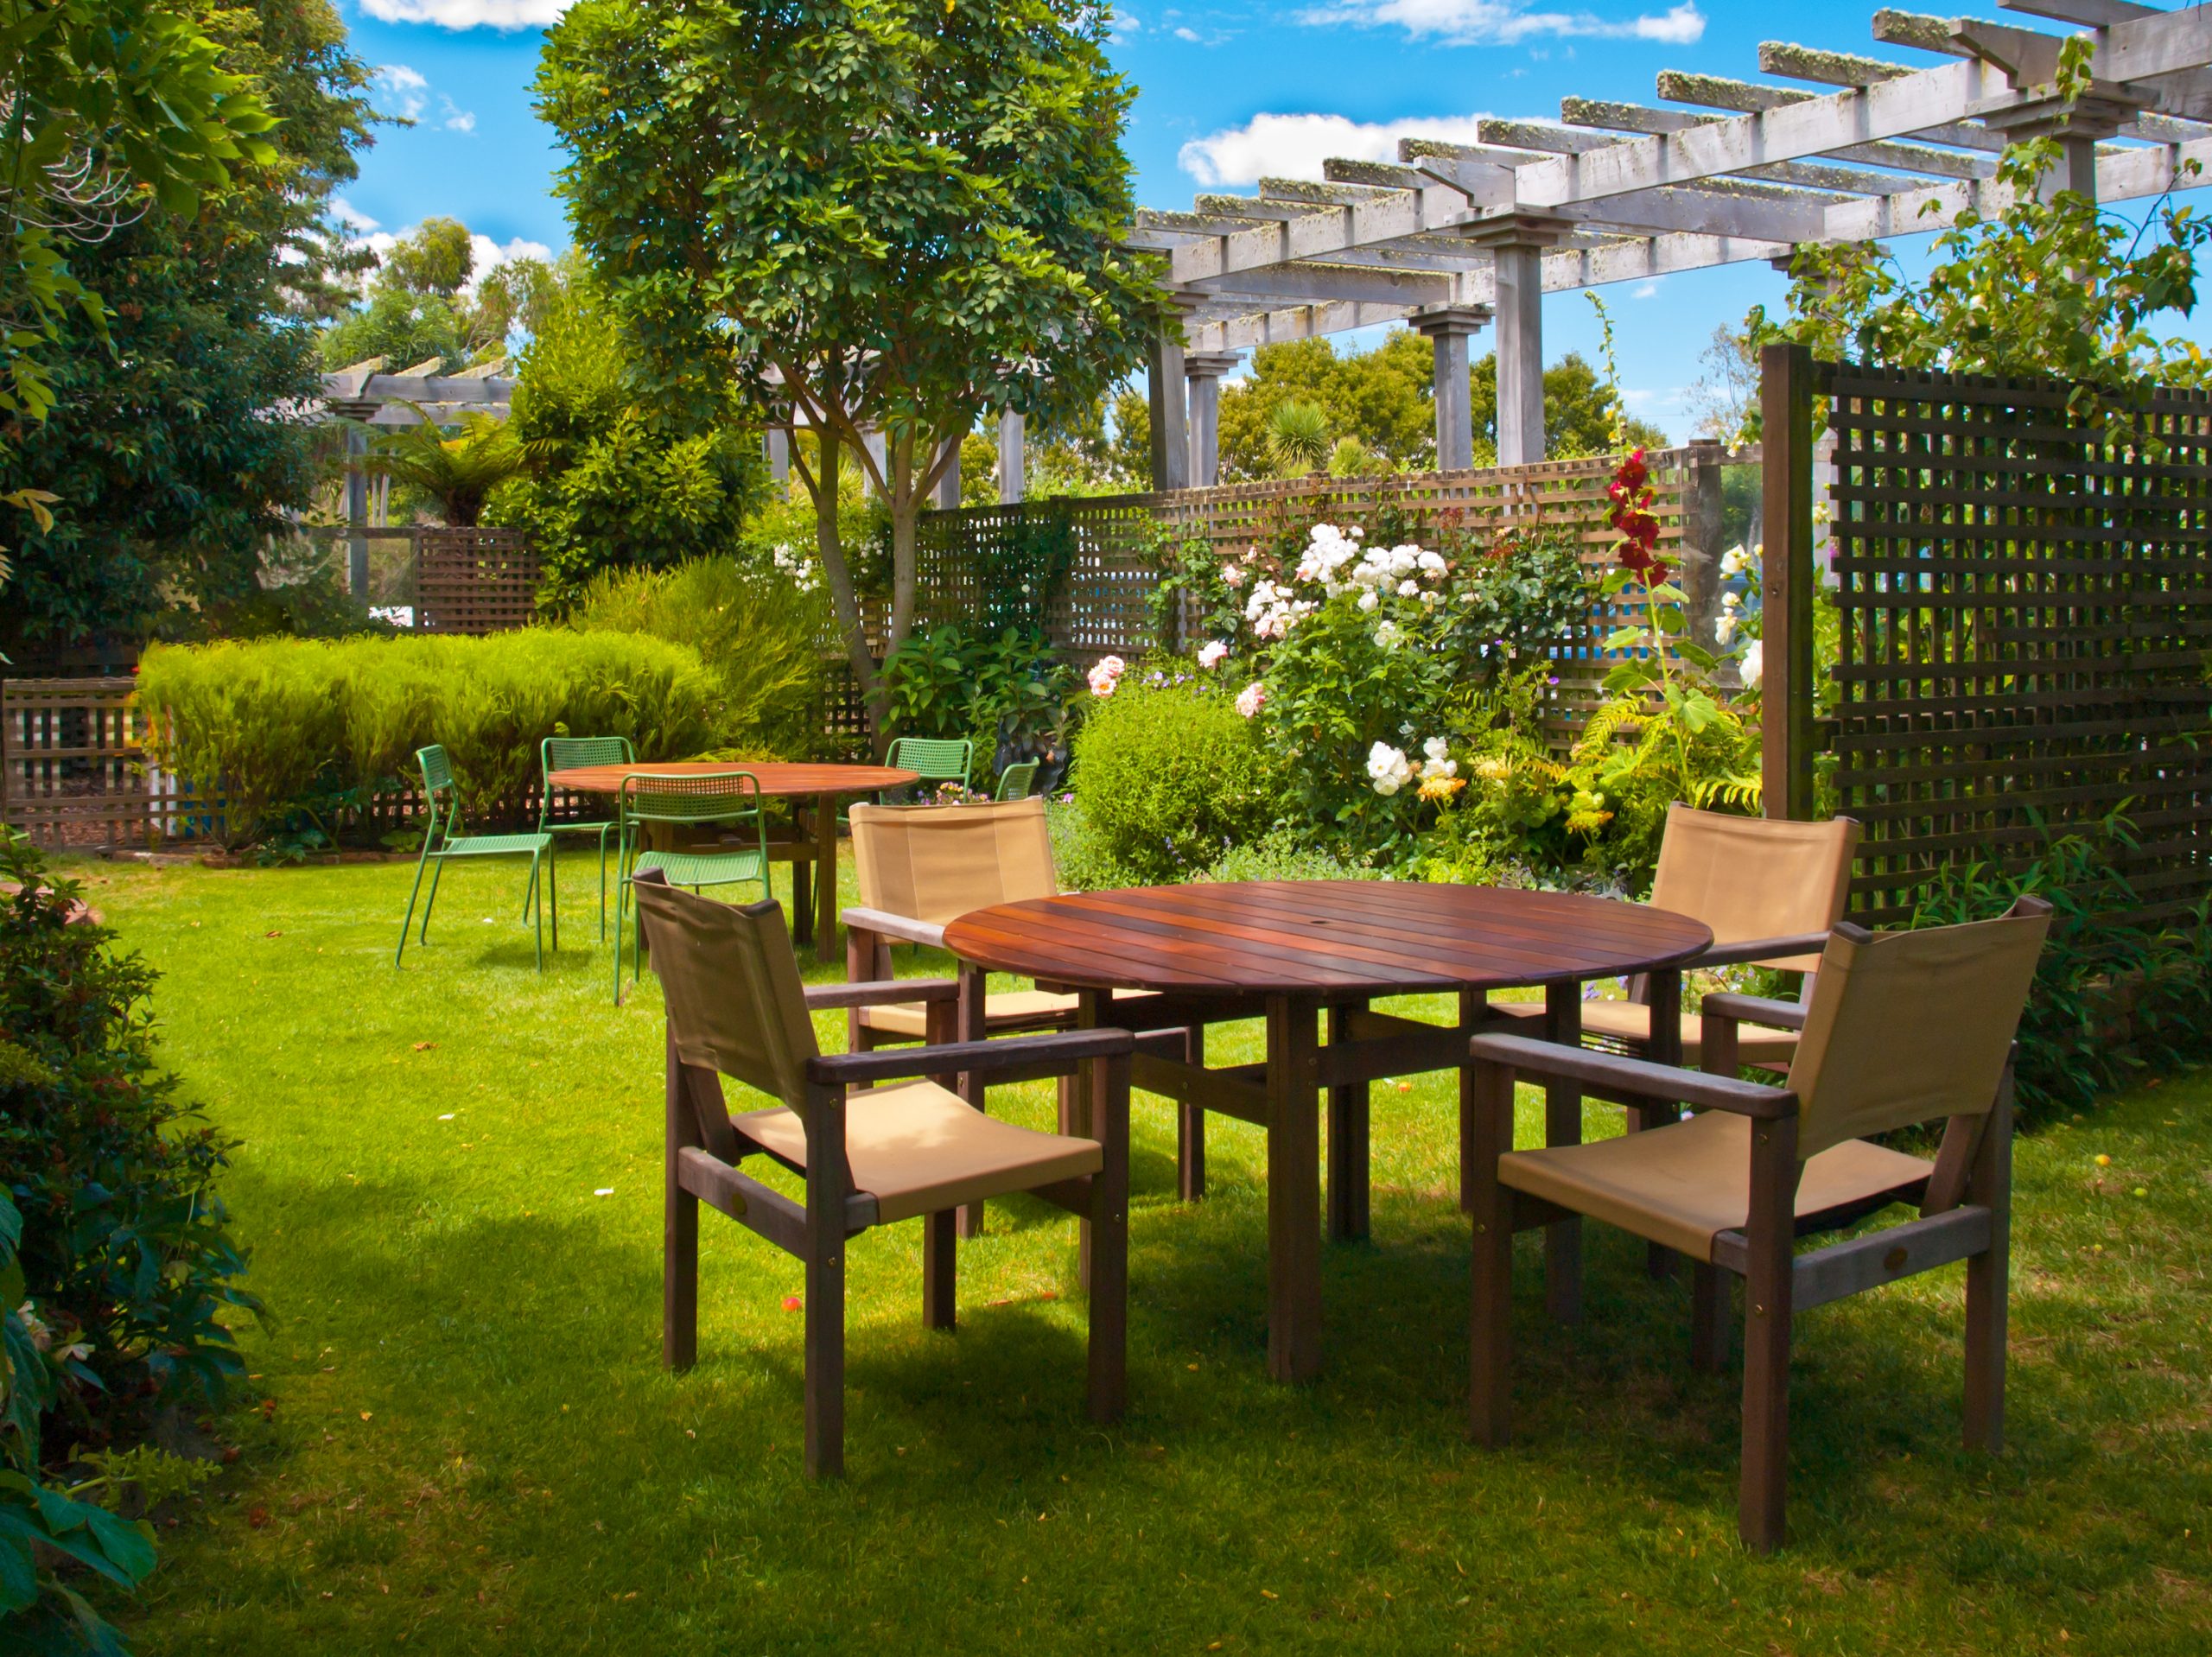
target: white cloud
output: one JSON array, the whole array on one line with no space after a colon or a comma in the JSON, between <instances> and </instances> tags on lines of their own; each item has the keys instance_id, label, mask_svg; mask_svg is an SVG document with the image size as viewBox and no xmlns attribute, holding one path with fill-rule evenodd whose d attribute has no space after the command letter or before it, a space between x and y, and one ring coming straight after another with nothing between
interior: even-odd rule
<instances>
[{"instance_id":1,"label":"white cloud","mask_svg":"<svg viewBox=\"0 0 2212 1657\"><path fill-rule=\"evenodd\" d=\"M496 243L487 236L479 233L472 235L473 263L467 290L473 290L476 283L494 269L502 264L524 260L550 261L553 251L546 244L518 237L503 244Z\"/></svg>"},{"instance_id":2,"label":"white cloud","mask_svg":"<svg viewBox=\"0 0 2212 1657\"><path fill-rule=\"evenodd\" d=\"M1630 298L1638 300L1647 299L1656 295L1659 291L1659 285L1656 280L1643 283L1631 291Z\"/></svg>"},{"instance_id":3,"label":"white cloud","mask_svg":"<svg viewBox=\"0 0 2212 1657\"><path fill-rule=\"evenodd\" d=\"M559 20L570 0L361 0L362 13L381 22L401 23L428 23L454 31L482 27L508 31L549 25Z\"/></svg>"},{"instance_id":4,"label":"white cloud","mask_svg":"<svg viewBox=\"0 0 2212 1657\"><path fill-rule=\"evenodd\" d=\"M1116 6L1106 25L1109 38L1117 42L1123 41L1141 32L1142 26L1135 16L1123 8Z\"/></svg>"},{"instance_id":5,"label":"white cloud","mask_svg":"<svg viewBox=\"0 0 2212 1657\"><path fill-rule=\"evenodd\" d=\"M409 120L418 119L427 106L429 82L421 73L404 64L389 64L378 67L372 75L373 88L382 94L388 106L382 112Z\"/></svg>"},{"instance_id":6,"label":"white cloud","mask_svg":"<svg viewBox=\"0 0 2212 1657\"><path fill-rule=\"evenodd\" d=\"M379 221L353 206L348 200L341 195L334 195L330 200L328 209L330 218L345 229L364 233L375 231L379 227Z\"/></svg>"},{"instance_id":7,"label":"white cloud","mask_svg":"<svg viewBox=\"0 0 2212 1657\"><path fill-rule=\"evenodd\" d=\"M1692 0L1681 0L1665 11L1618 18L1601 16L1592 12L1530 10L1529 0L1332 0L1300 14L1300 21L1310 25L1398 26L1414 38L1434 38L1447 45L1515 45L1535 39L1573 37L1619 38L1687 45L1700 40L1707 21Z\"/></svg>"},{"instance_id":8,"label":"white cloud","mask_svg":"<svg viewBox=\"0 0 2212 1657\"><path fill-rule=\"evenodd\" d=\"M1188 42L1196 43L1201 39L1197 31L1185 26L1178 28L1173 31L1175 38Z\"/></svg>"},{"instance_id":9,"label":"white cloud","mask_svg":"<svg viewBox=\"0 0 2212 1657\"><path fill-rule=\"evenodd\" d=\"M1395 162L1400 137L1423 137L1472 144L1479 117L1409 119L1363 124L1334 114L1262 114L1243 126L1224 130L1184 143L1178 155L1180 166L1203 186L1250 184L1262 176L1320 178L1325 159L1338 158Z\"/></svg>"},{"instance_id":10,"label":"white cloud","mask_svg":"<svg viewBox=\"0 0 2212 1657\"><path fill-rule=\"evenodd\" d=\"M461 110L450 97L441 94L442 111L442 126L447 129L464 133L474 133L477 117L473 111Z\"/></svg>"}]
</instances>

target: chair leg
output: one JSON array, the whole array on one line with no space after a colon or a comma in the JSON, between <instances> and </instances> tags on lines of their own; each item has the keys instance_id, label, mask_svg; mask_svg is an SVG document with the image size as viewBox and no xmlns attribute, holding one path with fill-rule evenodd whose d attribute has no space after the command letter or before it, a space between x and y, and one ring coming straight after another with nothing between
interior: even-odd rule
<instances>
[{"instance_id":1,"label":"chair leg","mask_svg":"<svg viewBox=\"0 0 2212 1657\"><path fill-rule=\"evenodd\" d=\"M613 929L613 1003L618 1006L621 1004L620 969L624 950L624 927L626 907L626 885L622 879L620 861L618 858L615 899L616 908Z\"/></svg>"},{"instance_id":2,"label":"chair leg","mask_svg":"<svg viewBox=\"0 0 2212 1657\"><path fill-rule=\"evenodd\" d=\"M558 925L557 843L549 841L545 852L546 866L545 883L543 894L549 911L549 923L552 949L557 956L559 947Z\"/></svg>"},{"instance_id":3,"label":"chair leg","mask_svg":"<svg viewBox=\"0 0 2212 1657\"><path fill-rule=\"evenodd\" d=\"M699 1257L699 1198L679 1186L676 1174L675 1147L671 1148L665 1186L664 1240L664 1323L663 1360L665 1368L680 1371L692 1367L696 1359Z\"/></svg>"},{"instance_id":4,"label":"chair leg","mask_svg":"<svg viewBox=\"0 0 2212 1657\"><path fill-rule=\"evenodd\" d=\"M1729 1296L1727 1274L1721 1268L1707 1263L1692 1261L1691 1364L1695 1372L1718 1374L1725 1368L1727 1349L1726 1333Z\"/></svg>"},{"instance_id":5,"label":"chair leg","mask_svg":"<svg viewBox=\"0 0 2212 1657\"><path fill-rule=\"evenodd\" d=\"M1745 1231L1750 1241L1751 1268L1746 1280L1738 1532L1746 1546L1758 1552L1772 1552L1783 1540L1788 1426L1789 1355L1791 1333L1795 1196L1799 1173L1795 1118L1753 1125L1750 1213Z\"/></svg>"},{"instance_id":6,"label":"chair leg","mask_svg":"<svg viewBox=\"0 0 2212 1657\"><path fill-rule=\"evenodd\" d=\"M427 935L442 872L444 860L442 856L432 864L429 892L425 896L423 917L417 940L427 946Z\"/></svg>"},{"instance_id":7,"label":"chair leg","mask_svg":"<svg viewBox=\"0 0 2212 1657\"><path fill-rule=\"evenodd\" d=\"M2012 1078L2008 1067L1968 1175L1967 1199L1989 1210L1992 1233L1986 1251L1966 1261L1965 1402L1963 1435L1966 1446L1994 1454L2003 1447L2009 1281L2009 1218Z\"/></svg>"},{"instance_id":8,"label":"chair leg","mask_svg":"<svg viewBox=\"0 0 2212 1657\"><path fill-rule=\"evenodd\" d=\"M957 968L958 994L954 1038L959 1041L981 1041L987 1037L988 975L980 969L963 962ZM988 1089L982 1074L970 1071L959 1074L957 1089L964 1101L977 1111L988 1114ZM980 1201L963 1205L958 1211L957 1232L963 1240L982 1235L985 1224L985 1204ZM890 948L880 945L880 962L871 956L870 975L881 979L892 976Z\"/></svg>"},{"instance_id":9,"label":"chair leg","mask_svg":"<svg viewBox=\"0 0 2212 1657\"><path fill-rule=\"evenodd\" d=\"M1203 1199L1206 1183L1205 1146L1205 1113L1199 1106L1181 1103L1178 1107L1178 1192L1180 1202L1192 1203ZM1184 1063L1195 1067L1205 1064L1205 1026L1193 1024L1185 1032Z\"/></svg>"},{"instance_id":10,"label":"chair leg","mask_svg":"<svg viewBox=\"0 0 2212 1657\"><path fill-rule=\"evenodd\" d=\"M527 910L533 924L536 968L542 974L544 967L543 934L544 899L540 879L543 853L534 853L531 857L531 875L526 899Z\"/></svg>"},{"instance_id":11,"label":"chair leg","mask_svg":"<svg viewBox=\"0 0 2212 1657\"><path fill-rule=\"evenodd\" d=\"M947 1209L924 1216L923 1319L925 1328L949 1331L956 1327L957 1244L954 1210Z\"/></svg>"},{"instance_id":12,"label":"chair leg","mask_svg":"<svg viewBox=\"0 0 2212 1657\"><path fill-rule=\"evenodd\" d=\"M1089 1233L1089 1413L1094 1423L1110 1423L1122 1418L1127 1401L1127 1331L1128 1228L1128 1057L1091 1062L1086 1081L1091 1095L1090 1130L1100 1138L1103 1155L1100 1171L1091 1177Z\"/></svg>"},{"instance_id":13,"label":"chair leg","mask_svg":"<svg viewBox=\"0 0 2212 1657\"><path fill-rule=\"evenodd\" d=\"M811 1478L837 1477L843 1472L845 1236L844 1101L842 1090L810 1089L810 1141L836 1148L837 1154L810 1157L806 1178L804 1332L804 1471Z\"/></svg>"},{"instance_id":14,"label":"chair leg","mask_svg":"<svg viewBox=\"0 0 2212 1657\"><path fill-rule=\"evenodd\" d=\"M607 836L611 825L602 826L599 833L599 868L600 887L599 917L599 937L603 943L607 935Z\"/></svg>"},{"instance_id":15,"label":"chair leg","mask_svg":"<svg viewBox=\"0 0 2212 1657\"><path fill-rule=\"evenodd\" d=\"M423 873L429 862L426 838L424 854L418 860L417 875L412 889L395 955L395 967L398 966L403 957L406 937L412 925L415 906L421 891ZM427 913L424 923L427 927Z\"/></svg>"}]
</instances>

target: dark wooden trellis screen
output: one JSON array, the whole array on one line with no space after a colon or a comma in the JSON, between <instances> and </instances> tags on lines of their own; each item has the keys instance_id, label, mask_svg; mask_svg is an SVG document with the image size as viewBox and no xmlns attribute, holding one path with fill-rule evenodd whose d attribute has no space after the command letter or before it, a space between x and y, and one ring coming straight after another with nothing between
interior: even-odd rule
<instances>
[{"instance_id":1,"label":"dark wooden trellis screen","mask_svg":"<svg viewBox=\"0 0 2212 1657\"><path fill-rule=\"evenodd\" d=\"M2147 919L2181 912L2212 890L2205 824L2212 821L2212 395L2157 390L2128 406L2136 429L2165 445L2161 458L2105 453L2102 426L2069 415L2067 384L1817 363L1795 347L1766 353L1769 800L1804 813L1812 802L1815 748L1834 755L1834 806L1866 825L1853 907L1872 921L1903 919L1942 864L1974 858L2024 864L2052 834L2085 828L2123 810L2140 841L2120 861ZM1842 621L1832 722L1811 726L1809 494L1809 412L1824 397L1835 443L1830 570ZM1797 719L1772 718L1776 695L1788 695Z\"/></svg>"}]
</instances>

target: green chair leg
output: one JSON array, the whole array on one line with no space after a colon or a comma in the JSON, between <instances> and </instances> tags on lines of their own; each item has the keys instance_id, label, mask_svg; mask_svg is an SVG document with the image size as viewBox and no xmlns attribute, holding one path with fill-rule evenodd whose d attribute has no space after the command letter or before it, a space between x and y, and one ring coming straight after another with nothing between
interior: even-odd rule
<instances>
[{"instance_id":1,"label":"green chair leg","mask_svg":"<svg viewBox=\"0 0 2212 1657\"><path fill-rule=\"evenodd\" d=\"M395 968L400 964L404 955L405 939L412 925L415 906L421 892L423 877L429 862L427 838L423 854L418 860L417 874L412 888L395 956Z\"/></svg>"},{"instance_id":2,"label":"green chair leg","mask_svg":"<svg viewBox=\"0 0 2212 1657\"><path fill-rule=\"evenodd\" d=\"M540 883L540 865L543 856L543 851L532 854L530 878L525 901L533 925L536 968L542 975L544 966L543 932L544 898Z\"/></svg>"},{"instance_id":3,"label":"green chair leg","mask_svg":"<svg viewBox=\"0 0 2212 1657\"><path fill-rule=\"evenodd\" d=\"M559 949L558 924L557 860L557 843L550 841L546 850L547 869L545 893L550 911L550 926L552 947L556 955Z\"/></svg>"},{"instance_id":4,"label":"green chair leg","mask_svg":"<svg viewBox=\"0 0 2212 1657\"><path fill-rule=\"evenodd\" d=\"M600 849L599 864L600 886L599 937L603 943L607 934L606 906L607 893L607 836L613 824L601 826L599 835Z\"/></svg>"},{"instance_id":5,"label":"green chair leg","mask_svg":"<svg viewBox=\"0 0 2212 1657\"><path fill-rule=\"evenodd\" d=\"M442 857L432 868L429 891L425 898L423 914L418 941L426 945L428 930L444 865Z\"/></svg>"}]
</instances>

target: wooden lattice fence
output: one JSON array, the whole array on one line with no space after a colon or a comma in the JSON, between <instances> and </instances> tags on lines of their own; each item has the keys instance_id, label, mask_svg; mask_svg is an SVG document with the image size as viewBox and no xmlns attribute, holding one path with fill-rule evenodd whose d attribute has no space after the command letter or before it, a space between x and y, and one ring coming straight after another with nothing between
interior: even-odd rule
<instances>
[{"instance_id":1,"label":"wooden lattice fence","mask_svg":"<svg viewBox=\"0 0 2212 1657\"><path fill-rule=\"evenodd\" d=\"M144 763L144 714L131 703L137 681L125 676L73 678L25 678L0 681L0 821L22 830L41 845L76 848L115 848L207 833L214 827L207 803L194 797L187 784Z\"/></svg>"},{"instance_id":2,"label":"wooden lattice fence","mask_svg":"<svg viewBox=\"0 0 2212 1657\"><path fill-rule=\"evenodd\" d=\"M1046 633L1060 656L1084 668L1108 653L1133 656L1165 641L1156 639L1152 598L1161 577L1157 558L1163 538L1205 537L1224 556L1323 521L1368 524L1393 511L1417 532L1461 530L1479 536L1511 524L1572 536L1594 573L1610 560L1616 538L1606 523L1613 459L1601 457L1458 473L1298 479L1152 494L1046 502L925 514L921 525L917 625L925 627L977 619L982 600L982 566L1046 513L1065 516L1076 533L1074 564L1047 611ZM1663 551L1686 559L1694 609L1713 597L1722 451L1715 444L1649 454ZM1617 606L1600 604L1557 650L1560 681L1552 740L1566 746L1609 667L1602 641L1624 619Z\"/></svg>"},{"instance_id":3,"label":"wooden lattice fence","mask_svg":"<svg viewBox=\"0 0 2212 1657\"><path fill-rule=\"evenodd\" d=\"M539 574L538 560L522 530L502 528L424 528L416 533L416 631L479 636L524 626L534 619Z\"/></svg>"},{"instance_id":4,"label":"wooden lattice fence","mask_svg":"<svg viewBox=\"0 0 2212 1657\"><path fill-rule=\"evenodd\" d=\"M1796 719L1768 721L1770 808L1805 815L1816 804L1815 753L1833 754L1833 806L1866 825L1853 907L1873 922L1903 919L1943 865L1979 858L2020 867L2055 834L2088 829L2123 811L2140 841L2118 859L2139 900L2133 918L2174 916L2212 892L2205 825L2212 817L2212 395L2152 390L2128 407L2137 431L2164 444L2162 457L2107 454L2102 425L2069 415L2068 384L1819 363L1795 347L1766 354L1768 698L1787 695ZM1816 397L1834 438L1831 570L1842 623L1831 720L1813 725L1810 515L1804 484Z\"/></svg>"}]
</instances>

